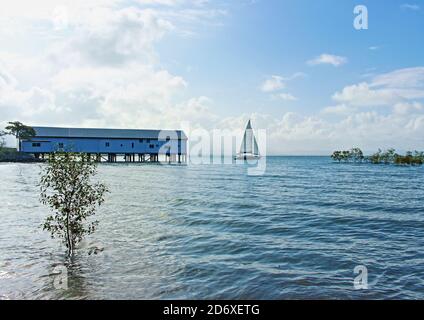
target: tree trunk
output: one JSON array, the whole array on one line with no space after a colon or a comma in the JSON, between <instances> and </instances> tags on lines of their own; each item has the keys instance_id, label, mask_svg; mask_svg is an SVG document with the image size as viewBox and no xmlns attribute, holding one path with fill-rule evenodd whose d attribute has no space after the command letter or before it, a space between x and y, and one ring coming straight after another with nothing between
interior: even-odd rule
<instances>
[{"instance_id":1,"label":"tree trunk","mask_svg":"<svg viewBox=\"0 0 424 320\"><path fill-rule=\"evenodd\" d=\"M68 249L68 256L71 256L73 252L73 244L71 232L70 227L70 221L69 212L67 212L66 225L66 233Z\"/></svg>"}]
</instances>

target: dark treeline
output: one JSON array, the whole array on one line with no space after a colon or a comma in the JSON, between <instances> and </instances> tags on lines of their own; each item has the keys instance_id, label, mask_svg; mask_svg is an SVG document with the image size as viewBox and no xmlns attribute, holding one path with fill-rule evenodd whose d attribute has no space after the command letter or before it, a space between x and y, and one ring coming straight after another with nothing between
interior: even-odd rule
<instances>
[{"instance_id":1,"label":"dark treeline","mask_svg":"<svg viewBox=\"0 0 424 320\"><path fill-rule=\"evenodd\" d=\"M8 122L8 124L5 128L5 131L0 131L0 162L41 162L41 160L37 159L32 155L21 152L19 152L17 148L6 147L6 142L4 138L5 136L10 135L15 136L20 144L20 139L30 139L37 134L36 133L35 130L31 127L25 125L18 121L14 121L12 122Z\"/></svg>"},{"instance_id":2,"label":"dark treeline","mask_svg":"<svg viewBox=\"0 0 424 320\"><path fill-rule=\"evenodd\" d=\"M424 165L424 152L415 151L415 152L408 151L405 155L401 155L396 152L395 149L390 149L383 151L380 149L375 153L369 156L364 156L362 150L358 148L354 148L346 151L335 151L331 156L334 161L343 162L366 162L374 164L385 164L408 165Z\"/></svg>"}]
</instances>

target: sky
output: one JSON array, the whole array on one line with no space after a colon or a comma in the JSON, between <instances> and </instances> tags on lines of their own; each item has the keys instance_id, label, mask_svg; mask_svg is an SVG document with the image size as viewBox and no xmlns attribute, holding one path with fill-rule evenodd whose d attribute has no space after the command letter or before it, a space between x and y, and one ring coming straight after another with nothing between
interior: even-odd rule
<instances>
[{"instance_id":1,"label":"sky","mask_svg":"<svg viewBox=\"0 0 424 320\"><path fill-rule=\"evenodd\" d=\"M108 0L18 0L10 1L0 0L0 130L9 121L18 120L29 125L42 125L84 127L179 129L187 125L191 128L240 130L251 118L254 128L267 130L267 154L282 155L323 155L335 150L359 147L366 152L393 147L400 151L424 149L424 1L382 0L343 1L329 0ZM368 12L368 29L357 30L354 26L356 5L364 5Z\"/></svg>"}]
</instances>

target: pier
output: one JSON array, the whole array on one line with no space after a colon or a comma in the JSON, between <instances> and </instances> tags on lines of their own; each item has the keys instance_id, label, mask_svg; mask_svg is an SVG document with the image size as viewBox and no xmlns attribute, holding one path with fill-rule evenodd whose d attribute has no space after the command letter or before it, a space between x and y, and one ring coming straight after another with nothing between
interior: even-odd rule
<instances>
[{"instance_id":1,"label":"pier","mask_svg":"<svg viewBox=\"0 0 424 320\"><path fill-rule=\"evenodd\" d=\"M33 154L37 159L46 159L57 152L76 152L84 154L84 160L96 162L121 163L176 163L180 164L187 163L187 137L183 131L177 130L144 130L122 129L95 129L75 128L33 127L36 133L36 135L30 139L20 139L21 151L29 154Z\"/></svg>"}]
</instances>

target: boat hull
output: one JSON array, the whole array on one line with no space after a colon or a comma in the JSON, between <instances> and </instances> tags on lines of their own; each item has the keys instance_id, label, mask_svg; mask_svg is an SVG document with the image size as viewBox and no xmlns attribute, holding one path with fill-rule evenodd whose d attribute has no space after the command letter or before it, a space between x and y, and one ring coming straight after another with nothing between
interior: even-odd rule
<instances>
[{"instance_id":1,"label":"boat hull","mask_svg":"<svg viewBox=\"0 0 424 320\"><path fill-rule=\"evenodd\" d=\"M236 160L258 160L262 157L260 155L248 154L239 154L233 158Z\"/></svg>"}]
</instances>

